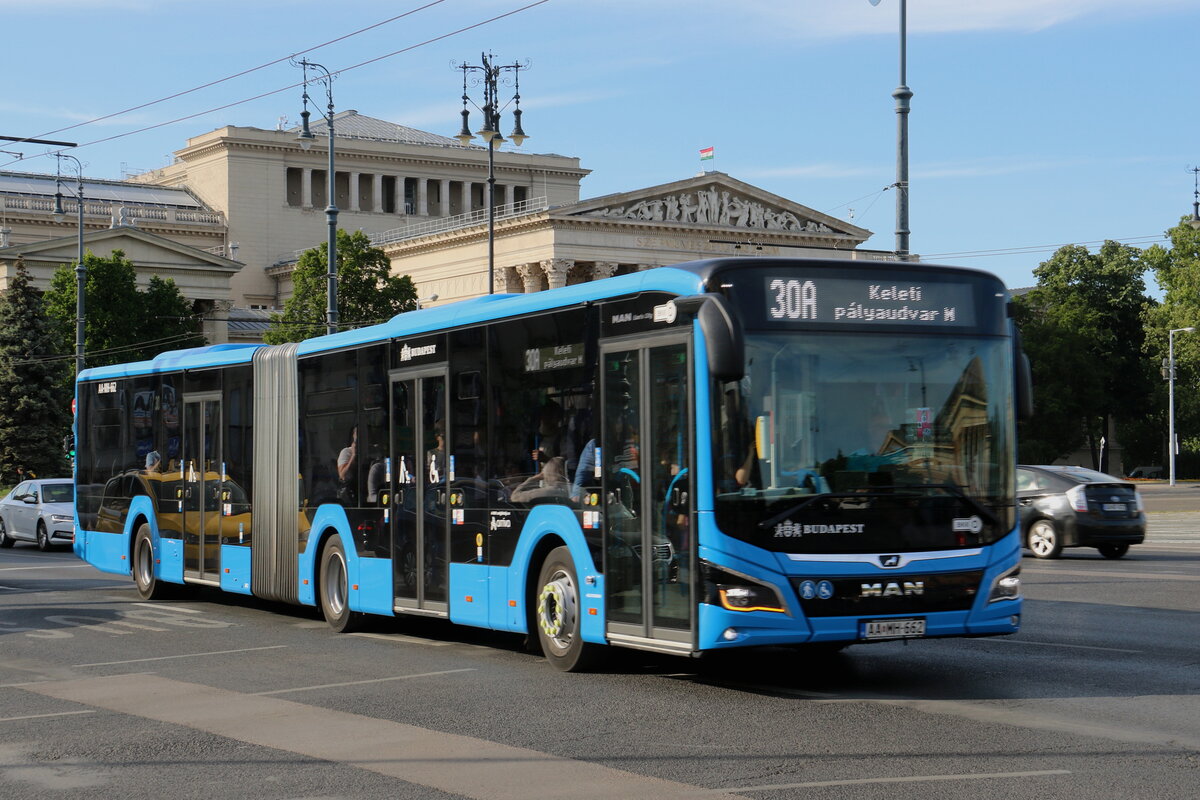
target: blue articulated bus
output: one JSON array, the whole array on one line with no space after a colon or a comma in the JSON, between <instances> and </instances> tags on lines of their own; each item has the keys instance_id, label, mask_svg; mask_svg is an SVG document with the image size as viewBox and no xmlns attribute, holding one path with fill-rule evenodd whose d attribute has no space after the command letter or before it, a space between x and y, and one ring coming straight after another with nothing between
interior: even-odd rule
<instances>
[{"instance_id":1,"label":"blue articulated bus","mask_svg":"<svg viewBox=\"0 0 1200 800\"><path fill-rule=\"evenodd\" d=\"M531 636L558 669L583 669L606 644L679 654L761 645L835 649L855 642L1015 633L1020 623L1019 540L1014 498L1015 420L1028 401L1027 374L1000 280L982 271L911 263L722 257L530 294L494 295L398 315L385 323L280 346L225 344L167 353L149 361L84 370L77 379L77 555L104 571L132 575L142 599L193 584L319 608L335 631L352 630L369 615L417 614Z\"/></svg>"}]
</instances>

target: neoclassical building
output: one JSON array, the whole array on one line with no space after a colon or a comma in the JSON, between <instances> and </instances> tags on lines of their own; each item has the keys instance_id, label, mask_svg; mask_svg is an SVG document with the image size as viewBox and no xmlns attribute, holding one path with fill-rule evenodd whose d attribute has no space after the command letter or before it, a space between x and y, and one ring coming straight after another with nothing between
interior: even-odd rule
<instances>
[{"instance_id":1,"label":"neoclassical building","mask_svg":"<svg viewBox=\"0 0 1200 800\"><path fill-rule=\"evenodd\" d=\"M85 181L85 229L88 248L99 254L119 245L134 261L140 275L170 274L209 319L210 341L255 340L292 291L291 274L299 254L327 239L328 128L322 119L311 127L317 142L306 150L297 139L298 128L222 127L189 139L170 165L119 181ZM494 153L496 192L493 287L496 292L531 292L709 256L806 255L852 259L887 259L892 253L861 248L872 232L716 171L669 183L581 201L580 183L589 173L575 157L515 151L506 144ZM487 148L344 110L335 116L335 174L332 179L339 229L363 231L389 255L394 273L411 275L421 297L443 303L488 293ZM55 177L0 172L0 286L18 253L35 264L35 281L48 281L53 265L74 260L75 207L69 199L66 220L52 218Z\"/></svg>"}]
</instances>

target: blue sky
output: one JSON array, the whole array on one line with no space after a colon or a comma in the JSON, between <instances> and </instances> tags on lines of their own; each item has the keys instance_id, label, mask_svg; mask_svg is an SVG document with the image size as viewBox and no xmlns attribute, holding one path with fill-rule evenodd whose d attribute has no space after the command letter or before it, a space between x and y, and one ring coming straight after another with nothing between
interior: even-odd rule
<instances>
[{"instance_id":1,"label":"blue sky","mask_svg":"<svg viewBox=\"0 0 1200 800\"><path fill-rule=\"evenodd\" d=\"M504 62L531 61L520 81L528 150L577 156L593 173L583 181L583 198L691 177L701 170L698 150L715 147L715 169L874 231L867 248L894 247L896 152L896 117L891 94L899 80L897 0L691 0L549 0L464 32L455 31L532 4L537 0L206 0L0 0L7 80L0 95L0 134L92 143L75 151L89 177L112 178L161 166L192 136L229 124L274 128L282 117L299 120L300 88L240 102L299 82L300 72L285 61L188 94L97 122L87 122L299 53L341 73L334 84L334 106L447 135L458 133L462 86L451 60L477 62L485 49ZM1197 46L1200 42L1200 4L1192 0L909 0L907 81L914 93L910 118L911 249L927 260L994 270L1012 287L1033 284L1032 270L1059 245L1117 239L1144 247L1192 210L1193 166L1200 164ZM54 172L46 147L0 142L0 150L25 152L22 162L0 153L2 168ZM410 11L415 13L315 50L321 44Z\"/></svg>"}]
</instances>

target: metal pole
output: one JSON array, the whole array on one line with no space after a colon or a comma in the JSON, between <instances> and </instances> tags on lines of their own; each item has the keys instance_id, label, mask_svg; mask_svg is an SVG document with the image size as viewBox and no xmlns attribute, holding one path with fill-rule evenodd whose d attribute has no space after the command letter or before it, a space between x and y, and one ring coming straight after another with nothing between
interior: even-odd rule
<instances>
[{"instance_id":1,"label":"metal pole","mask_svg":"<svg viewBox=\"0 0 1200 800\"><path fill-rule=\"evenodd\" d=\"M76 277L77 281L76 357L76 377L82 372L85 366L85 303L87 271L84 260L84 198L82 176L80 172L80 179L77 186L77 214L78 228Z\"/></svg>"},{"instance_id":2,"label":"metal pole","mask_svg":"<svg viewBox=\"0 0 1200 800\"><path fill-rule=\"evenodd\" d=\"M906 83L906 0L900 0L899 6L900 22L899 26L900 34L899 58L900 62L900 78L899 85L892 95L896 100L896 109L898 125L896 199L896 232L895 247L898 260L907 260L909 255L909 220L908 117L913 93Z\"/></svg>"},{"instance_id":3,"label":"metal pole","mask_svg":"<svg viewBox=\"0 0 1200 800\"><path fill-rule=\"evenodd\" d=\"M1168 368L1169 396L1169 486L1175 486L1176 482L1175 460L1174 399L1175 366L1173 354L1173 336L1176 330L1169 330L1169 339Z\"/></svg>"},{"instance_id":4,"label":"metal pole","mask_svg":"<svg viewBox=\"0 0 1200 800\"><path fill-rule=\"evenodd\" d=\"M328 334L337 333L339 319L337 299L337 223L338 211L335 201L335 183L336 185L334 146L334 110L330 88L327 123L328 123L328 172L327 191L328 201L326 211L328 228L327 297L327 306L326 317Z\"/></svg>"},{"instance_id":5,"label":"metal pole","mask_svg":"<svg viewBox=\"0 0 1200 800\"><path fill-rule=\"evenodd\" d=\"M492 294L494 290L494 255L495 233L494 229L495 223L495 179L494 160L495 136L488 141L488 235L488 295Z\"/></svg>"}]
</instances>

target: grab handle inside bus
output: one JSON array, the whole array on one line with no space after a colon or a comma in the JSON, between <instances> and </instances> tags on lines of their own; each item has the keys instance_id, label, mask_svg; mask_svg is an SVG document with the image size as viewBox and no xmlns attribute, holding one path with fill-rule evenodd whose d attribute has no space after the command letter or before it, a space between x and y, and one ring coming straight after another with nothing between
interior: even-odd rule
<instances>
[{"instance_id":1,"label":"grab handle inside bus","mask_svg":"<svg viewBox=\"0 0 1200 800\"><path fill-rule=\"evenodd\" d=\"M732 313L724 296L717 294L707 293L676 298L673 303L678 311L695 316L704 335L708 359L708 366L711 376L721 381L739 380L743 377L745 368L745 353L742 326Z\"/></svg>"}]
</instances>

